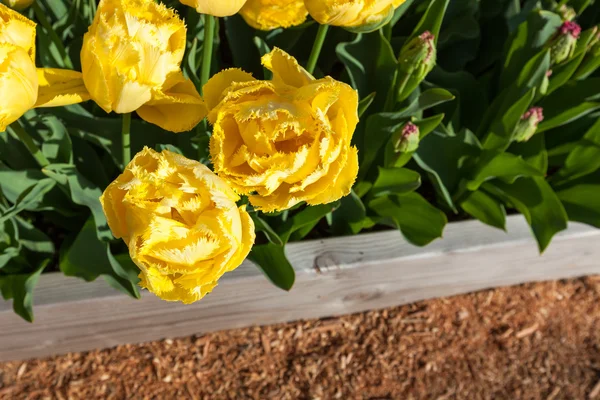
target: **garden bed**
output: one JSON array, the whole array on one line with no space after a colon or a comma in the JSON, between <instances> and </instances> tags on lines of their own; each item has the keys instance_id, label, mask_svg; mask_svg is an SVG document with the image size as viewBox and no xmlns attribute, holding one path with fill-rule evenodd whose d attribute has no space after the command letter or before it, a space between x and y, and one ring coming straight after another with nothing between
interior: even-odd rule
<instances>
[{"instance_id":1,"label":"garden bed","mask_svg":"<svg viewBox=\"0 0 600 400\"><path fill-rule=\"evenodd\" d=\"M42 275L35 293L36 320L34 324L27 323L13 313L9 302L0 304L0 360L24 359L154 340L168 337L173 338L234 328L340 315L404 304L426 299L527 282L600 274L600 250L598 246L600 230L575 223L559 235L541 257L529 227L521 215L507 218L507 233L472 221L451 223L446 229L444 238L425 248L416 247L406 242L397 231L390 231L289 244L287 254L296 272L296 284L288 294L272 286L259 270L247 262L235 271L225 275L215 290L202 301L192 305L165 302L148 293L143 293L141 300L136 301L116 291L100 280L90 283L53 273Z\"/></svg>"}]
</instances>

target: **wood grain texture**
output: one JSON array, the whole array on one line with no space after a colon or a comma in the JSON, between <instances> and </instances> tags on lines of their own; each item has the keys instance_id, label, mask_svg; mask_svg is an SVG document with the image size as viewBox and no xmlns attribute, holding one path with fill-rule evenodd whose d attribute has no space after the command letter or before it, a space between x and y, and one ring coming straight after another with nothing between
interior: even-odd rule
<instances>
[{"instance_id":1,"label":"wood grain texture","mask_svg":"<svg viewBox=\"0 0 600 400\"><path fill-rule=\"evenodd\" d=\"M13 313L9 303L0 303L0 360L23 359L153 340L169 337L177 337L219 330L352 313L489 288L534 281L564 278L600 273L600 231L580 224L572 224L568 230L558 235L544 255L540 256L527 225L521 216L508 218L508 234L473 221L449 224L444 238L425 248L418 248L407 243L397 231L384 232L292 244L287 247L287 253L297 273L296 286L288 293L275 288L252 264L246 263L222 279L213 293L194 305L163 302L149 293L143 293L142 299L136 301L114 290L101 280L89 283L55 274L43 275L35 294L35 322L29 325Z\"/></svg>"}]
</instances>

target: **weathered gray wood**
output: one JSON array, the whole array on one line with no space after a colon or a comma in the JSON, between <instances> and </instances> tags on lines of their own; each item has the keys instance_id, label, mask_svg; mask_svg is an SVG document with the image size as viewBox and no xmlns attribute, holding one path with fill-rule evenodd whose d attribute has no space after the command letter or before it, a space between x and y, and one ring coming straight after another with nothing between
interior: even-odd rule
<instances>
[{"instance_id":1,"label":"weathered gray wood","mask_svg":"<svg viewBox=\"0 0 600 400\"><path fill-rule=\"evenodd\" d=\"M247 263L222 279L218 287L202 301L190 306L164 302L146 292L139 302L117 292L102 281L89 283L55 274L43 275L35 295L35 324L29 324L14 315L9 303L0 303L0 360L22 359L160 339L241 327L344 314L408 303L429 298L453 295L488 288L534 281L600 274L600 230L573 223L568 230L558 235L544 255L540 256L527 225L521 216L508 218L508 234L473 221L449 224L445 237L425 248L418 248L409 244L395 231L298 243L288 246L288 255L297 273L296 285L289 294L273 287L254 266Z\"/></svg>"}]
</instances>

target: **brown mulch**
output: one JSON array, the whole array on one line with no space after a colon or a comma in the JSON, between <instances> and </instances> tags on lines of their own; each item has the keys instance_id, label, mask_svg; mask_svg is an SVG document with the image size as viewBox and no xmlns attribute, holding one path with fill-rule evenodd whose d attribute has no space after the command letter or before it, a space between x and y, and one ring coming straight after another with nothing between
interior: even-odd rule
<instances>
[{"instance_id":1,"label":"brown mulch","mask_svg":"<svg viewBox=\"0 0 600 400\"><path fill-rule=\"evenodd\" d=\"M127 398L168 399L460 399L600 399L600 277L504 288L325 320L317 320L220 332L204 336L117 347L113 349L19 362L0 363L0 399L123 399Z\"/></svg>"}]
</instances>

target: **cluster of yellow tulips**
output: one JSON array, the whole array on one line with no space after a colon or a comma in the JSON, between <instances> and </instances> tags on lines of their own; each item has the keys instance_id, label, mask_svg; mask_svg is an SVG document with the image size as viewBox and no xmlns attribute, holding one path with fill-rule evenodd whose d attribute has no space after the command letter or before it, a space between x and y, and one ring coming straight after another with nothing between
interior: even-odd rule
<instances>
[{"instance_id":1,"label":"cluster of yellow tulips","mask_svg":"<svg viewBox=\"0 0 600 400\"><path fill-rule=\"evenodd\" d=\"M35 24L17 12L0 4L0 129L5 130L31 108L67 105L91 99L107 112L123 114L127 120L134 110L141 119L173 132L189 131L207 117L214 129L209 144L215 173L200 163L167 151L159 153L146 147L129 162L127 148L124 152L125 171L104 191L101 202L114 237L123 239L140 271L141 285L164 299L194 302L209 293L223 274L238 267L248 254L254 242L254 225L245 207L236 205L240 195L246 195L253 208L267 212L285 210L302 202L312 205L329 203L349 194L358 172L358 150L350 144L358 119L358 95L351 87L330 77L316 79L304 68L290 55L276 48L262 58L263 66L274 73L271 81L258 80L238 68L222 71L203 83L202 96L180 69L186 45L186 26L174 11L153 0L100 0L93 23L83 38L81 57L82 72L35 67ZM301 24L309 13L319 24L352 27L376 23L388 17L403 0L180 0L201 13L219 17L240 13L251 26L264 30ZM19 127L23 142L35 153L35 145ZM12 6L27 6L30 1L13 1ZM206 41L213 41L207 30Z\"/></svg>"}]
</instances>

